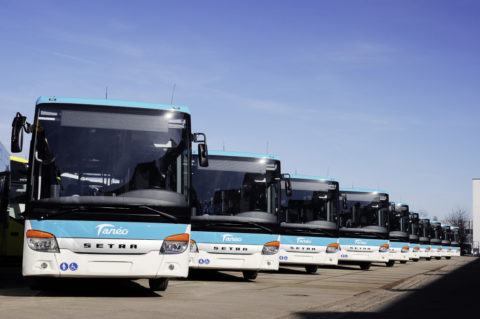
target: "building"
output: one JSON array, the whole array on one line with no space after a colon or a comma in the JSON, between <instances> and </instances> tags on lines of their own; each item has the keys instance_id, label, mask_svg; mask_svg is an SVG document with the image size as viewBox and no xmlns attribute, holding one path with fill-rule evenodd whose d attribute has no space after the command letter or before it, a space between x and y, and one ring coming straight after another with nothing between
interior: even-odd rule
<instances>
[{"instance_id":1,"label":"building","mask_svg":"<svg viewBox=\"0 0 480 319\"><path fill-rule=\"evenodd\" d=\"M473 220L473 231L472 250L474 255L480 255L480 178L472 178L473 198L473 210L472 214Z\"/></svg>"}]
</instances>

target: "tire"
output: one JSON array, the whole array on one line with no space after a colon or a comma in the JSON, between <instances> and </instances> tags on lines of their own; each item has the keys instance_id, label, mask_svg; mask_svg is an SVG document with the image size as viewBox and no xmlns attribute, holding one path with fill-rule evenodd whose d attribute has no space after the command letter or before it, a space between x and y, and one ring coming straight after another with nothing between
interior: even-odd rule
<instances>
[{"instance_id":1,"label":"tire","mask_svg":"<svg viewBox=\"0 0 480 319\"><path fill-rule=\"evenodd\" d=\"M441 260L441 257L435 257L436 260Z\"/></svg>"},{"instance_id":2,"label":"tire","mask_svg":"<svg viewBox=\"0 0 480 319\"><path fill-rule=\"evenodd\" d=\"M258 272L259 271L243 271L243 276L245 280L249 281L253 281L257 278Z\"/></svg>"},{"instance_id":3,"label":"tire","mask_svg":"<svg viewBox=\"0 0 480 319\"><path fill-rule=\"evenodd\" d=\"M371 265L371 263L367 262L368 263L364 263L360 264L360 269L363 270L369 270Z\"/></svg>"},{"instance_id":4,"label":"tire","mask_svg":"<svg viewBox=\"0 0 480 319\"><path fill-rule=\"evenodd\" d=\"M149 279L149 286L152 291L164 291L166 290L168 286L169 280L168 278L158 278L156 279Z\"/></svg>"},{"instance_id":5,"label":"tire","mask_svg":"<svg viewBox=\"0 0 480 319\"><path fill-rule=\"evenodd\" d=\"M386 263L386 267L393 267L395 263L395 261L389 261Z\"/></svg>"},{"instance_id":6,"label":"tire","mask_svg":"<svg viewBox=\"0 0 480 319\"><path fill-rule=\"evenodd\" d=\"M307 273L311 274L315 274L316 273L318 269L318 265L306 265L305 268Z\"/></svg>"},{"instance_id":7,"label":"tire","mask_svg":"<svg viewBox=\"0 0 480 319\"><path fill-rule=\"evenodd\" d=\"M25 277L26 282L30 289L35 291L37 290L41 290L46 287L46 278L40 277Z\"/></svg>"},{"instance_id":8,"label":"tire","mask_svg":"<svg viewBox=\"0 0 480 319\"><path fill-rule=\"evenodd\" d=\"M406 264L408 262L406 261L400 261L401 264Z\"/></svg>"},{"instance_id":9,"label":"tire","mask_svg":"<svg viewBox=\"0 0 480 319\"><path fill-rule=\"evenodd\" d=\"M428 261L431 261L431 257L429 257L425 259Z\"/></svg>"},{"instance_id":10,"label":"tire","mask_svg":"<svg viewBox=\"0 0 480 319\"><path fill-rule=\"evenodd\" d=\"M446 258L447 260L451 259L451 256L447 256Z\"/></svg>"},{"instance_id":11,"label":"tire","mask_svg":"<svg viewBox=\"0 0 480 319\"><path fill-rule=\"evenodd\" d=\"M414 262L418 262L420 260L418 259L413 259Z\"/></svg>"}]
</instances>

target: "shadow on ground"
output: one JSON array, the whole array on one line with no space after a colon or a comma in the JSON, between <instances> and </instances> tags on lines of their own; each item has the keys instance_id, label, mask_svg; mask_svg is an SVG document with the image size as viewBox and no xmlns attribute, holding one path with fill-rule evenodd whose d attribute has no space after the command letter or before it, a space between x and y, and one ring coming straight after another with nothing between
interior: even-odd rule
<instances>
[{"instance_id":1,"label":"shadow on ground","mask_svg":"<svg viewBox=\"0 0 480 319\"><path fill-rule=\"evenodd\" d=\"M21 270L19 266L2 267L0 273L0 295L5 296L32 297L30 296L41 297L161 297L160 292L156 293L145 287L133 281L125 279L91 279L53 278L45 283L45 289L39 290L31 290L21 275Z\"/></svg>"},{"instance_id":2,"label":"shadow on ground","mask_svg":"<svg viewBox=\"0 0 480 319\"><path fill-rule=\"evenodd\" d=\"M480 286L480 258L474 258L472 261L452 272L445 275L422 289L417 290L395 302L378 312L372 313L368 312L303 312L295 313L295 318L307 319L340 318L344 319L359 318L390 318L395 319L424 318L474 318L478 317L478 290Z\"/></svg>"}]
</instances>

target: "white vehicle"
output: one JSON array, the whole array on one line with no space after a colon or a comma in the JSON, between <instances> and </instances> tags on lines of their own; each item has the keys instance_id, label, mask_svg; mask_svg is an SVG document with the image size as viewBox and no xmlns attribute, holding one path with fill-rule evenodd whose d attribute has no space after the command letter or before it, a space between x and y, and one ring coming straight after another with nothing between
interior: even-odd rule
<instances>
[{"instance_id":1,"label":"white vehicle","mask_svg":"<svg viewBox=\"0 0 480 319\"><path fill-rule=\"evenodd\" d=\"M390 244L389 253L389 261L386 266L393 266L394 262L398 261L401 263L405 263L409 260L410 254L410 247L408 230L409 212L409 208L408 204L397 202L392 202L390 207L389 230L390 230L389 235Z\"/></svg>"},{"instance_id":2,"label":"white vehicle","mask_svg":"<svg viewBox=\"0 0 480 319\"><path fill-rule=\"evenodd\" d=\"M451 241L452 255L456 257L460 256L461 254L461 247L460 240L459 227L457 226L451 226Z\"/></svg>"},{"instance_id":3,"label":"white vehicle","mask_svg":"<svg viewBox=\"0 0 480 319\"><path fill-rule=\"evenodd\" d=\"M442 241L442 231L441 222L436 220L432 220L430 221L431 229L430 238L431 252L431 256L438 260L439 260L444 256L443 252Z\"/></svg>"},{"instance_id":4,"label":"white vehicle","mask_svg":"<svg viewBox=\"0 0 480 319\"><path fill-rule=\"evenodd\" d=\"M409 247L410 245L409 254L409 259L413 261L419 261L420 257L420 252L421 248L419 240L419 229L420 231L419 222L419 212L409 209L409 214L408 225L407 230L409 234Z\"/></svg>"},{"instance_id":5,"label":"white vehicle","mask_svg":"<svg viewBox=\"0 0 480 319\"><path fill-rule=\"evenodd\" d=\"M388 227L389 198L388 193L383 191L364 189L341 189L341 207L339 227L339 242L340 248L338 264L358 264L362 270L368 270L372 263L389 263L389 250Z\"/></svg>"},{"instance_id":6,"label":"white vehicle","mask_svg":"<svg viewBox=\"0 0 480 319\"><path fill-rule=\"evenodd\" d=\"M442 251L443 257L450 260L453 255L453 253L451 245L451 225L447 224L441 224L442 230Z\"/></svg>"},{"instance_id":7,"label":"white vehicle","mask_svg":"<svg viewBox=\"0 0 480 319\"><path fill-rule=\"evenodd\" d=\"M426 217L420 217L419 220L419 228L418 232L419 236L419 241L420 247L419 254L420 258L424 258L429 261L431 260L432 254L431 246L430 241L430 236L431 230L430 219Z\"/></svg>"},{"instance_id":8,"label":"white vehicle","mask_svg":"<svg viewBox=\"0 0 480 319\"><path fill-rule=\"evenodd\" d=\"M166 290L169 277L187 277L190 230L190 203L191 139L189 110L184 107L125 101L47 97L40 97L36 104L34 125L26 124L26 118L17 113L13 123L12 136L12 152L21 152L24 131L33 133L29 160L31 167L28 182L22 273L33 289L41 288L46 277L74 277L148 278L151 290ZM198 148L207 149L203 140Z\"/></svg>"},{"instance_id":9,"label":"white vehicle","mask_svg":"<svg viewBox=\"0 0 480 319\"><path fill-rule=\"evenodd\" d=\"M280 254L279 258L280 264L304 266L308 273L315 273L320 265L338 265L338 223L339 186L336 180L304 175L291 175L291 196L283 196L286 192L282 192L282 211L280 228L281 234ZM282 183L284 190L286 181Z\"/></svg>"},{"instance_id":10,"label":"white vehicle","mask_svg":"<svg viewBox=\"0 0 480 319\"><path fill-rule=\"evenodd\" d=\"M209 166L205 168L198 166L194 156L192 181L194 190L195 201L192 219L192 230L190 256L190 268L242 271L246 280L255 280L260 270L279 270L279 252L280 238L278 226L278 213L280 206L281 177L280 162L279 158L271 155L235 152L211 151L209 155Z\"/></svg>"}]
</instances>

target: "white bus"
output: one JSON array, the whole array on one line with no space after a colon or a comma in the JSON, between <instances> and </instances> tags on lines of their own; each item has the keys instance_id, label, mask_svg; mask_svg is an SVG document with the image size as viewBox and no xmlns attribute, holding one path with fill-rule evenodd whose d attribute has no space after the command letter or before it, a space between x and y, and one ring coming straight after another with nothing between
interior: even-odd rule
<instances>
[{"instance_id":1,"label":"white bus","mask_svg":"<svg viewBox=\"0 0 480 319\"><path fill-rule=\"evenodd\" d=\"M341 189L341 207L339 227L339 239L340 249L339 264L358 264L362 270L368 270L372 263L384 263L388 265L394 265L389 262L389 237L388 226L389 196L387 192L383 191L367 189Z\"/></svg>"},{"instance_id":2,"label":"white bus","mask_svg":"<svg viewBox=\"0 0 480 319\"><path fill-rule=\"evenodd\" d=\"M241 271L246 280L255 280L259 271L264 270L278 270L279 266L278 256L280 241L278 225L278 214L280 206L281 177L280 162L279 157L263 154L217 151L210 151L209 156L209 167L199 167L197 157L194 158L192 182L194 190L194 204L192 220L192 236L190 255L190 267L194 269L207 269Z\"/></svg>"},{"instance_id":3,"label":"white bus","mask_svg":"<svg viewBox=\"0 0 480 319\"><path fill-rule=\"evenodd\" d=\"M418 229L419 237L419 241L420 247L419 254L420 258L424 258L428 261L430 261L432 256L432 252L430 240L431 227L430 223L430 219L426 217L420 217L419 220L419 231Z\"/></svg>"},{"instance_id":4,"label":"white bus","mask_svg":"<svg viewBox=\"0 0 480 319\"><path fill-rule=\"evenodd\" d=\"M420 248L421 250L419 239L419 212L409 209L408 231L409 235L409 244L410 248L409 255L409 259L415 261L419 261L420 257Z\"/></svg>"},{"instance_id":5,"label":"white bus","mask_svg":"<svg viewBox=\"0 0 480 319\"><path fill-rule=\"evenodd\" d=\"M389 224L389 239L390 243L389 254L389 263L386 265L393 265L394 261L399 261L401 263L405 263L409 260L410 254L409 255L410 248L409 239L409 235L407 231L409 218L409 207L407 203L391 202Z\"/></svg>"},{"instance_id":6,"label":"white bus","mask_svg":"<svg viewBox=\"0 0 480 319\"><path fill-rule=\"evenodd\" d=\"M441 222L437 220L431 220L430 223L431 228L430 229L430 240L431 252L431 256L438 260L440 260L442 256L444 256L443 252L442 241L443 231L441 226Z\"/></svg>"},{"instance_id":7,"label":"white bus","mask_svg":"<svg viewBox=\"0 0 480 319\"><path fill-rule=\"evenodd\" d=\"M281 238L279 264L304 266L308 273L315 273L320 265L338 265L338 225L339 183L334 179L303 175L291 175L291 196L286 196L286 192L282 191L282 212L280 220ZM281 182L285 191L286 182Z\"/></svg>"},{"instance_id":8,"label":"white bus","mask_svg":"<svg viewBox=\"0 0 480 319\"><path fill-rule=\"evenodd\" d=\"M12 152L21 152L23 142L23 132L32 133L29 155L30 168L28 178L22 272L33 289L42 288L47 277L75 277L148 278L151 290L166 290L169 277L187 277L190 229L191 140L204 135L200 133L191 135L189 109L184 107L127 101L47 97L40 97L36 104L34 124L30 125L19 112L14 119L12 133ZM206 145L203 140L199 147L205 164Z\"/></svg>"},{"instance_id":9,"label":"white bus","mask_svg":"<svg viewBox=\"0 0 480 319\"><path fill-rule=\"evenodd\" d=\"M460 256L461 252L461 245L460 234L460 230L458 226L451 226L451 241L452 255L457 257Z\"/></svg>"}]
</instances>

